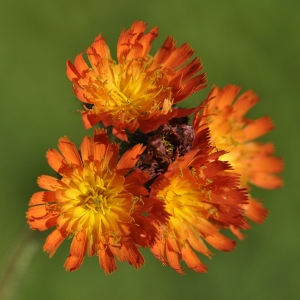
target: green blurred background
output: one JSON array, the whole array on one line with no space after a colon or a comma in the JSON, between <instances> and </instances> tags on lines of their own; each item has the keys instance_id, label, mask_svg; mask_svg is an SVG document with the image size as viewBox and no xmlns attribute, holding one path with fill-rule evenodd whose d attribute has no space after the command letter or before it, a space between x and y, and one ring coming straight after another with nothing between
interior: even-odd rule
<instances>
[{"instance_id":1,"label":"green blurred background","mask_svg":"<svg viewBox=\"0 0 300 300\"><path fill-rule=\"evenodd\" d=\"M70 1L13 0L0 2L1 106L1 186L0 232L1 299L203 299L295 299L300 296L299 255L300 246L299 227L299 215L300 211L298 173L299 166L298 153L300 148L299 135L300 16L300 0L281 1L277 0L231 1L177 1L165 0L140 1L134 0L122 1L102 0ZM232 83L242 86L243 90L252 89L261 97L261 101L248 115L254 118L270 114L276 125L276 129L265 137L263 141L274 141L277 155L285 157L284 188L274 191L254 190L252 195L263 200L271 213L263 226L254 224L245 241L239 242L234 253L224 253L213 250L215 255L212 260L202 259L210 268L207 274L197 274L189 270L186 276L181 276L170 268L164 267L146 249L146 265L137 271L126 263L119 264L119 271L109 276L105 276L96 258L86 258L81 268L73 273L66 272L63 267L71 242L66 240L51 260L42 250L43 243L50 231L28 233L25 214L30 196L39 189L36 184L36 178L41 174L52 174L45 158L45 153L48 148L56 147L58 138L65 135L78 144L86 133L76 110L81 107L73 94L71 84L65 75L65 62L87 48L98 33L102 32L114 54L118 37L122 28L129 28L135 19L146 21L151 29L155 24L161 28L160 35L154 45L155 52L170 33L180 44L187 42L193 46L197 55L202 59L210 86L215 83L221 86ZM182 104L186 106L194 105L208 93L208 88Z\"/></svg>"}]
</instances>

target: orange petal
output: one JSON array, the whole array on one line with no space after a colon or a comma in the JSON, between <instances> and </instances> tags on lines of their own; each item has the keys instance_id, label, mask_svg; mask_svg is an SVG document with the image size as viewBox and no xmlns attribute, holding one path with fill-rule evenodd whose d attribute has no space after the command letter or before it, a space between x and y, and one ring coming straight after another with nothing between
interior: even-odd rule
<instances>
[{"instance_id":1,"label":"orange petal","mask_svg":"<svg viewBox=\"0 0 300 300\"><path fill-rule=\"evenodd\" d=\"M181 274L183 275L185 274L182 270L178 259L178 255L173 249L170 245L168 239L166 242L166 252L169 265L176 271Z\"/></svg>"},{"instance_id":2,"label":"orange petal","mask_svg":"<svg viewBox=\"0 0 300 300\"><path fill-rule=\"evenodd\" d=\"M197 57L196 57L189 63L181 69L182 76L182 80L184 81L196 74L201 70L202 70L203 66L199 58Z\"/></svg>"},{"instance_id":3,"label":"orange petal","mask_svg":"<svg viewBox=\"0 0 300 300\"><path fill-rule=\"evenodd\" d=\"M42 192L38 192L34 194L33 194L29 202L30 207L31 206L39 204L43 204L51 202L57 202L57 201L56 197L55 192L50 192L40 191Z\"/></svg>"},{"instance_id":4,"label":"orange petal","mask_svg":"<svg viewBox=\"0 0 300 300\"><path fill-rule=\"evenodd\" d=\"M218 101L217 107L221 112L226 106L230 106L231 105L238 94L240 92L241 88L237 86L228 84L223 90L219 88L217 88L215 92L214 90L212 96L214 96L216 91L216 93L218 98L215 100Z\"/></svg>"},{"instance_id":5,"label":"orange petal","mask_svg":"<svg viewBox=\"0 0 300 300\"><path fill-rule=\"evenodd\" d=\"M110 246L110 249L113 254L117 257L119 261L123 262L124 261L128 261L128 263L132 265L137 269L144 264L144 260L142 256L135 246L132 242L129 242L125 244L127 245L122 244L119 246Z\"/></svg>"},{"instance_id":6,"label":"orange petal","mask_svg":"<svg viewBox=\"0 0 300 300\"><path fill-rule=\"evenodd\" d=\"M167 240L168 249L173 249L171 250L177 252L175 253L180 253L181 250L179 245L178 244L176 239L172 237L169 237Z\"/></svg>"},{"instance_id":7,"label":"orange petal","mask_svg":"<svg viewBox=\"0 0 300 300\"><path fill-rule=\"evenodd\" d=\"M115 261L114 256L110 250L109 247L105 246L100 242L99 257L99 261L100 265L104 270L105 274L107 275L114 272L114 271L118 269L118 268Z\"/></svg>"},{"instance_id":8,"label":"orange petal","mask_svg":"<svg viewBox=\"0 0 300 300\"><path fill-rule=\"evenodd\" d=\"M94 147L93 142L89 136L85 136L87 137L84 137L80 147L82 160L84 162L90 162L94 161Z\"/></svg>"},{"instance_id":9,"label":"orange petal","mask_svg":"<svg viewBox=\"0 0 300 300\"><path fill-rule=\"evenodd\" d=\"M187 61L189 60L189 58L193 56L194 52L194 51L190 45L186 43L175 49L164 63L164 68L166 68L177 69Z\"/></svg>"},{"instance_id":10,"label":"orange petal","mask_svg":"<svg viewBox=\"0 0 300 300\"><path fill-rule=\"evenodd\" d=\"M160 49L158 51L154 57L153 60L153 65L160 64L164 65L164 64L170 56L171 54L174 50L176 42L171 36L168 36L167 38Z\"/></svg>"},{"instance_id":11,"label":"orange petal","mask_svg":"<svg viewBox=\"0 0 300 300\"><path fill-rule=\"evenodd\" d=\"M113 135L114 135L122 141L129 142L126 131L124 130L118 130L114 128L113 129L112 131Z\"/></svg>"},{"instance_id":12,"label":"orange petal","mask_svg":"<svg viewBox=\"0 0 300 300\"><path fill-rule=\"evenodd\" d=\"M248 202L249 203L243 206L245 210L245 215L252 221L258 223L263 223L267 217L268 213L268 211L260 202L255 199L251 198L249 198Z\"/></svg>"},{"instance_id":13,"label":"orange petal","mask_svg":"<svg viewBox=\"0 0 300 300\"><path fill-rule=\"evenodd\" d=\"M178 254L172 249L167 246L166 253L167 251L167 256L169 265L177 272L180 274L184 275L186 274L182 271L178 258Z\"/></svg>"},{"instance_id":14,"label":"orange petal","mask_svg":"<svg viewBox=\"0 0 300 300\"><path fill-rule=\"evenodd\" d=\"M59 144L58 145L59 149L65 158L68 164L76 165L77 166L81 166L82 164L81 159L76 147L67 137L64 137L59 140Z\"/></svg>"},{"instance_id":15,"label":"orange petal","mask_svg":"<svg viewBox=\"0 0 300 300\"><path fill-rule=\"evenodd\" d=\"M108 160L110 160L111 156L107 157L107 153L110 143L109 139L107 135L107 130L98 128L94 130L94 137L92 140L89 136L84 138L80 148L81 152L82 159L84 162L89 161L93 161L97 160L102 161L104 157ZM110 151L112 155L118 155L113 152L119 152L115 149L111 149ZM113 162L113 168L115 163L116 162ZM115 146L110 146L111 148Z\"/></svg>"},{"instance_id":16,"label":"orange petal","mask_svg":"<svg viewBox=\"0 0 300 300\"><path fill-rule=\"evenodd\" d=\"M87 55L92 68L95 75L97 74L100 66L103 67L103 62L104 62L103 58L99 55L94 47L93 48L94 43L89 47L87 48L86 53ZM101 42L101 39L103 43L104 41L101 36L101 34L100 34L95 38L94 42L99 41Z\"/></svg>"},{"instance_id":17,"label":"orange petal","mask_svg":"<svg viewBox=\"0 0 300 300\"><path fill-rule=\"evenodd\" d=\"M66 64L67 70L66 69L66 74L70 81L78 81L81 77L81 76L74 65L72 63L69 59Z\"/></svg>"},{"instance_id":18,"label":"orange petal","mask_svg":"<svg viewBox=\"0 0 300 300\"><path fill-rule=\"evenodd\" d=\"M63 156L55 149L51 149L47 151L46 155L49 165L57 172L62 175L65 174L66 174L73 170L70 167L67 163Z\"/></svg>"},{"instance_id":19,"label":"orange petal","mask_svg":"<svg viewBox=\"0 0 300 300\"><path fill-rule=\"evenodd\" d=\"M80 87L75 85L73 85L73 91L75 95L76 95L78 99L84 103L87 103L94 104L94 99L88 99L86 95L86 91Z\"/></svg>"},{"instance_id":20,"label":"orange petal","mask_svg":"<svg viewBox=\"0 0 300 300\"><path fill-rule=\"evenodd\" d=\"M48 162L52 169L56 171L57 172L59 172L60 168L65 164L64 161L64 157L55 149L51 149L47 151L46 155Z\"/></svg>"},{"instance_id":21,"label":"orange petal","mask_svg":"<svg viewBox=\"0 0 300 300\"><path fill-rule=\"evenodd\" d=\"M216 234L217 234L218 230L215 226L210 223L209 221L202 218L197 218L194 225L197 229L201 235L206 236L212 236Z\"/></svg>"},{"instance_id":22,"label":"orange petal","mask_svg":"<svg viewBox=\"0 0 300 300\"><path fill-rule=\"evenodd\" d=\"M166 260L165 245L165 240L163 239L161 240L157 240L155 244L150 248L151 251L158 260L161 261L164 266L168 265L167 258Z\"/></svg>"},{"instance_id":23,"label":"orange petal","mask_svg":"<svg viewBox=\"0 0 300 300\"><path fill-rule=\"evenodd\" d=\"M39 205L31 207L30 207L27 212L27 214L29 218L41 218L47 215L49 212L46 206L47 205Z\"/></svg>"},{"instance_id":24,"label":"orange petal","mask_svg":"<svg viewBox=\"0 0 300 300\"><path fill-rule=\"evenodd\" d=\"M92 46L96 51L97 54L102 58L107 59L105 58L111 59L111 56L109 48L105 41L105 39L101 37L101 34L95 38L95 39L92 45ZM89 58L90 60L90 57Z\"/></svg>"},{"instance_id":25,"label":"orange petal","mask_svg":"<svg viewBox=\"0 0 300 300\"><path fill-rule=\"evenodd\" d=\"M248 91L244 93L236 100L236 101L233 106L234 110L234 116L237 118L243 117L259 100L259 97L252 91Z\"/></svg>"},{"instance_id":26,"label":"orange petal","mask_svg":"<svg viewBox=\"0 0 300 300\"><path fill-rule=\"evenodd\" d=\"M241 240L245 239L245 235L241 233L240 229L233 225L230 225L229 227L232 233L240 240Z\"/></svg>"},{"instance_id":27,"label":"orange petal","mask_svg":"<svg viewBox=\"0 0 300 300\"><path fill-rule=\"evenodd\" d=\"M193 230L189 230L188 233L188 238L187 236L188 241L192 248L196 250L196 251L209 257L213 256L212 255L212 254L207 247L203 241L197 234L191 231Z\"/></svg>"},{"instance_id":28,"label":"orange petal","mask_svg":"<svg viewBox=\"0 0 300 300\"><path fill-rule=\"evenodd\" d=\"M142 49L141 45L137 44L137 40L141 38L148 25L145 22L141 21L135 21L128 31L123 29L119 38L117 45L117 53L118 61L122 63L125 58L127 60L136 58L141 57L142 53L141 51L139 56L133 55L133 57L131 57L132 53L129 52L136 52L134 51L130 51L135 48L131 46L135 45L138 48Z\"/></svg>"},{"instance_id":29,"label":"orange petal","mask_svg":"<svg viewBox=\"0 0 300 300\"><path fill-rule=\"evenodd\" d=\"M70 250L70 253L64 265L67 271L73 271L78 269L81 265L83 261L85 254L87 246L87 238L86 234L84 230L83 230L74 235Z\"/></svg>"},{"instance_id":30,"label":"orange petal","mask_svg":"<svg viewBox=\"0 0 300 300\"><path fill-rule=\"evenodd\" d=\"M94 130L94 141L95 145L100 144L105 144L105 145L109 144L109 139L107 133L108 132L104 129L99 128ZM97 154L99 154L98 152ZM104 156L104 153L103 154Z\"/></svg>"},{"instance_id":31,"label":"orange petal","mask_svg":"<svg viewBox=\"0 0 300 300\"><path fill-rule=\"evenodd\" d=\"M111 169L115 169L116 164L118 159L119 153L119 145L115 143L111 144L109 144L108 148L107 146L107 150L105 156L105 162L108 168Z\"/></svg>"},{"instance_id":32,"label":"orange petal","mask_svg":"<svg viewBox=\"0 0 300 300\"><path fill-rule=\"evenodd\" d=\"M252 174L249 174L249 182L259 187L267 189L275 189L280 188L284 185L283 184L282 178L278 177L274 175L262 172L256 172Z\"/></svg>"},{"instance_id":33,"label":"orange petal","mask_svg":"<svg viewBox=\"0 0 300 300\"><path fill-rule=\"evenodd\" d=\"M150 32L145 34L141 37L140 42L143 46L143 51L141 55L143 57L145 57L149 53L152 46L152 42L156 37L157 39L159 28L157 27L155 27L149 31Z\"/></svg>"},{"instance_id":34,"label":"orange petal","mask_svg":"<svg viewBox=\"0 0 300 300\"><path fill-rule=\"evenodd\" d=\"M118 163L116 168L118 172L119 175L124 175L130 171L133 168L140 157L140 156L144 151L146 147L141 144L137 144L131 149L126 151L120 159Z\"/></svg>"},{"instance_id":35,"label":"orange petal","mask_svg":"<svg viewBox=\"0 0 300 300\"><path fill-rule=\"evenodd\" d=\"M62 235L62 233L58 230L56 229L47 237L43 250L49 253L50 258L54 255L57 249L64 240L65 240L66 236L67 235Z\"/></svg>"},{"instance_id":36,"label":"orange petal","mask_svg":"<svg viewBox=\"0 0 300 300\"><path fill-rule=\"evenodd\" d=\"M206 76L206 72L195 77L184 83L184 88L179 88L179 90L178 91L174 93L175 101L174 99L174 104L175 104L183 100L194 93L206 87L205 83L207 82Z\"/></svg>"},{"instance_id":37,"label":"orange petal","mask_svg":"<svg viewBox=\"0 0 300 300\"><path fill-rule=\"evenodd\" d=\"M274 148L274 144L270 142L268 143L263 144L257 143L253 143L256 145L258 144L260 148L260 151L265 155L271 155L273 154L275 150Z\"/></svg>"},{"instance_id":38,"label":"orange petal","mask_svg":"<svg viewBox=\"0 0 300 300\"><path fill-rule=\"evenodd\" d=\"M38 178L37 182L39 186L40 187L47 190L51 191L55 191L61 188L66 186L59 180L58 179L51 176L46 175L42 175Z\"/></svg>"},{"instance_id":39,"label":"orange petal","mask_svg":"<svg viewBox=\"0 0 300 300\"><path fill-rule=\"evenodd\" d=\"M101 121L102 117L102 115L100 114L94 114L88 111L86 111L82 113L82 121L84 125L85 129L88 129L92 127Z\"/></svg>"},{"instance_id":40,"label":"orange petal","mask_svg":"<svg viewBox=\"0 0 300 300\"><path fill-rule=\"evenodd\" d=\"M252 159L251 160L251 172L257 172L274 173L278 173L283 171L283 162L281 158L275 157L264 157L266 156L260 157L259 156Z\"/></svg>"},{"instance_id":41,"label":"orange petal","mask_svg":"<svg viewBox=\"0 0 300 300\"><path fill-rule=\"evenodd\" d=\"M127 251L128 263L133 266L137 269L145 264L144 258L143 257L135 245L133 245L128 247L123 246L126 251Z\"/></svg>"},{"instance_id":42,"label":"orange petal","mask_svg":"<svg viewBox=\"0 0 300 300\"><path fill-rule=\"evenodd\" d=\"M131 226L131 234L132 238L134 241L138 246L142 246L144 248L154 244L155 241L157 236L157 229L149 219L148 217L141 216L140 213L138 214L133 213L132 216L136 222L136 223ZM140 205L138 206L142 207L144 205ZM139 226L136 226L136 224L139 224ZM134 206L136 207L139 205Z\"/></svg>"},{"instance_id":43,"label":"orange petal","mask_svg":"<svg viewBox=\"0 0 300 300\"><path fill-rule=\"evenodd\" d=\"M224 251L231 251L235 248L236 244L236 242L229 239L218 232L217 232L213 235L212 235L205 237L205 239L210 245L219 250Z\"/></svg>"},{"instance_id":44,"label":"orange petal","mask_svg":"<svg viewBox=\"0 0 300 300\"><path fill-rule=\"evenodd\" d=\"M56 221L58 217L57 213L55 212L49 212L45 205L40 205L36 206L30 207L26 213L26 217L27 217L30 228L35 229L42 231L46 230L56 225Z\"/></svg>"},{"instance_id":45,"label":"orange petal","mask_svg":"<svg viewBox=\"0 0 300 300\"><path fill-rule=\"evenodd\" d=\"M244 132L245 136L245 140L243 141L249 141L257 138L267 133L273 129L274 127L273 123L270 117L266 116L268 117L264 117L251 121L251 123L245 127Z\"/></svg>"},{"instance_id":46,"label":"orange petal","mask_svg":"<svg viewBox=\"0 0 300 300\"><path fill-rule=\"evenodd\" d=\"M186 263L188 267L192 269L198 273L202 273L207 272L208 268L201 262L197 256L192 250L187 243L182 249L182 253L183 259Z\"/></svg>"},{"instance_id":47,"label":"orange petal","mask_svg":"<svg viewBox=\"0 0 300 300\"><path fill-rule=\"evenodd\" d=\"M57 214L56 216L51 215L44 218L36 219L28 219L28 223L31 229L42 231L48 230L50 228L57 225L56 224L58 218Z\"/></svg>"},{"instance_id":48,"label":"orange petal","mask_svg":"<svg viewBox=\"0 0 300 300\"><path fill-rule=\"evenodd\" d=\"M131 185L135 185L133 186L140 185L140 187L144 188L142 185L151 179L150 175L146 172L141 171L137 169L138 170L135 170L126 176L126 184ZM131 187L128 188L131 189Z\"/></svg>"},{"instance_id":49,"label":"orange petal","mask_svg":"<svg viewBox=\"0 0 300 300\"><path fill-rule=\"evenodd\" d=\"M88 66L83 58L82 54L78 54L80 55L77 55L74 61L75 68L77 69L78 73L80 73L82 77L83 76L86 74L83 74L89 70L89 66Z\"/></svg>"}]
</instances>

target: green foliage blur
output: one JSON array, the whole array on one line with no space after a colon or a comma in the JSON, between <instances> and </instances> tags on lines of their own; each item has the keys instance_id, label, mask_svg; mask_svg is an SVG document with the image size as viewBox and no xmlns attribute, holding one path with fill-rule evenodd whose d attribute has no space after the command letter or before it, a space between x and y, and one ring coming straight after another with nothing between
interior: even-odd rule
<instances>
[{"instance_id":1,"label":"green foliage blur","mask_svg":"<svg viewBox=\"0 0 300 300\"><path fill-rule=\"evenodd\" d=\"M193 0L179 1L163 0L142 1L134 0L121 1L103 0L70 1L13 0L0 2L0 91L1 107L0 188L1 194L0 217L0 298L21 300L34 299L203 299L296 299L300 294L299 288L300 210L298 174L300 141L299 137L300 113L299 97L300 59L300 0L209 1ZM261 101L249 114L251 119L270 114L276 126L275 130L261 140L275 142L277 155L285 159L284 188L273 191L253 189L253 196L263 200L270 213L264 225L253 224L252 229L247 232L247 239L239 242L236 250L232 253L223 253L211 248L215 255L212 260L201 258L209 268L208 274L198 274L188 269L186 276L179 275L172 269L161 265L148 250L143 251L147 264L137 271L126 263L118 263L119 270L110 276L105 276L96 257L86 257L81 268L73 273L64 271L63 264L69 252L70 240L64 242L52 259L42 249L45 238L50 232L30 232L26 223L25 214L30 196L39 189L35 179L42 174L53 174L45 158L46 149L57 147L58 138L67 135L78 146L84 135L92 133L84 130L77 110L82 107L73 94L71 84L65 74L65 62L87 48L101 31L114 55L118 37L122 28L129 28L136 19L146 21L150 28L157 25L161 28L159 38L155 41L152 54L158 49L168 35L172 35L180 44L189 42L203 62L209 85L217 84L222 87L229 83L240 85L244 91L252 89L261 97ZM183 103L185 107L198 104L210 92L208 88Z\"/></svg>"}]
</instances>

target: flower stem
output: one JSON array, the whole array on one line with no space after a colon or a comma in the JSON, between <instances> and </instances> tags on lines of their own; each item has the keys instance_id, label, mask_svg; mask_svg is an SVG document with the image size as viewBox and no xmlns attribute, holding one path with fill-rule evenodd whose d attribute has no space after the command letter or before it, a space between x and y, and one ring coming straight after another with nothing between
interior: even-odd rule
<instances>
[{"instance_id":1,"label":"flower stem","mask_svg":"<svg viewBox=\"0 0 300 300\"><path fill-rule=\"evenodd\" d=\"M17 236L16 242L15 242L10 250L3 259L1 263L0 272L0 299L7 300L16 299L16 293L19 289L19 284L21 279L24 278L24 274L38 248L39 244L37 240L34 237L34 231L27 229L21 232L20 236Z\"/></svg>"}]
</instances>

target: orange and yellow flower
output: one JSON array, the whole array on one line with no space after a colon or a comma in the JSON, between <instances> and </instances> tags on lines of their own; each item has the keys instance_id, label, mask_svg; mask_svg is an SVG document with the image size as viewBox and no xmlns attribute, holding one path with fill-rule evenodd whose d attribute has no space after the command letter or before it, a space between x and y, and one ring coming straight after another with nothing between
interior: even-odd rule
<instances>
[{"instance_id":1,"label":"orange and yellow flower","mask_svg":"<svg viewBox=\"0 0 300 300\"><path fill-rule=\"evenodd\" d=\"M38 179L38 185L47 191L37 192L31 197L27 214L28 222L32 229L45 230L52 227L56 227L54 231L49 235L44 246L44 250L50 253L51 258L59 246L68 237L73 238L69 255L64 265L66 269L72 271L79 268L87 251L89 256L98 256L100 264L107 275L117 269L114 256L120 261L127 261L136 268L144 264L144 260L138 249L139 246L145 247L153 244L156 236L157 230L147 215L152 207L159 207L159 203L154 205L145 197L149 194L143 184L150 179L147 174L137 170L131 171L135 164L144 150L143 146L139 144L129 150L118 160L119 149L117 144L110 143L105 130L96 129L93 138L85 137L81 145L80 154L74 144L66 137L61 138L58 145L60 152L52 148L47 153L47 158L50 166L60 175L60 179L42 174Z\"/></svg>"},{"instance_id":2,"label":"orange and yellow flower","mask_svg":"<svg viewBox=\"0 0 300 300\"><path fill-rule=\"evenodd\" d=\"M275 175L283 170L283 163L281 159L273 156L274 152L274 147L272 143L263 144L253 140L271 131L274 127L270 117L264 117L254 120L247 119L244 116L259 100L258 96L252 91L248 91L242 94L236 99L240 91L240 87L233 85L227 85L224 89L214 86L203 110L203 115L196 115L193 126L196 133L206 127L210 128L211 139L216 148L227 151L228 152L219 159L227 161L233 166L235 172L241 174L241 186L250 190L249 184L268 189L274 189L282 186L282 179ZM262 223L267 215L267 211L260 202L250 197L248 204L244 206L246 216L255 222ZM238 234L239 238L243 236Z\"/></svg>"},{"instance_id":3,"label":"orange and yellow flower","mask_svg":"<svg viewBox=\"0 0 300 300\"><path fill-rule=\"evenodd\" d=\"M67 76L73 83L74 92L80 101L86 104L82 112L82 119L85 127L89 128L101 121L106 126L113 126L113 133L123 140L127 140L126 130L133 134L138 128L143 132L147 133L154 130L172 118L190 115L195 109L181 109L172 107L189 96L205 87L205 73L198 74L203 67L198 57L189 62L195 51L186 43L176 48L176 42L170 35L154 56L149 55L153 41L158 35L159 28L155 27L145 34L147 24L140 21L135 21L129 30L122 30L117 46L117 63L112 59L109 48L101 34L96 37L92 45L85 52L88 58L90 65L83 59L83 54L78 54L73 63L67 60Z\"/></svg>"},{"instance_id":4,"label":"orange and yellow flower","mask_svg":"<svg viewBox=\"0 0 300 300\"><path fill-rule=\"evenodd\" d=\"M155 256L166 265L169 265L179 273L184 274L179 261L185 261L187 267L199 273L205 272L207 268L200 260L194 251L202 253L210 258L212 254L203 241L218 249L224 251L231 251L235 246L235 242L221 234L219 230L234 226L238 228L247 228L248 226L243 216L243 206L247 201L247 191L239 188L239 175L231 171L231 166L219 159L226 151L215 151L209 144L207 128L197 135L195 148L169 165L167 172L157 177L151 187L151 196L161 199L165 204L165 209L170 215L169 221L158 225L159 234L155 244L151 246L151 250Z\"/></svg>"}]
</instances>

